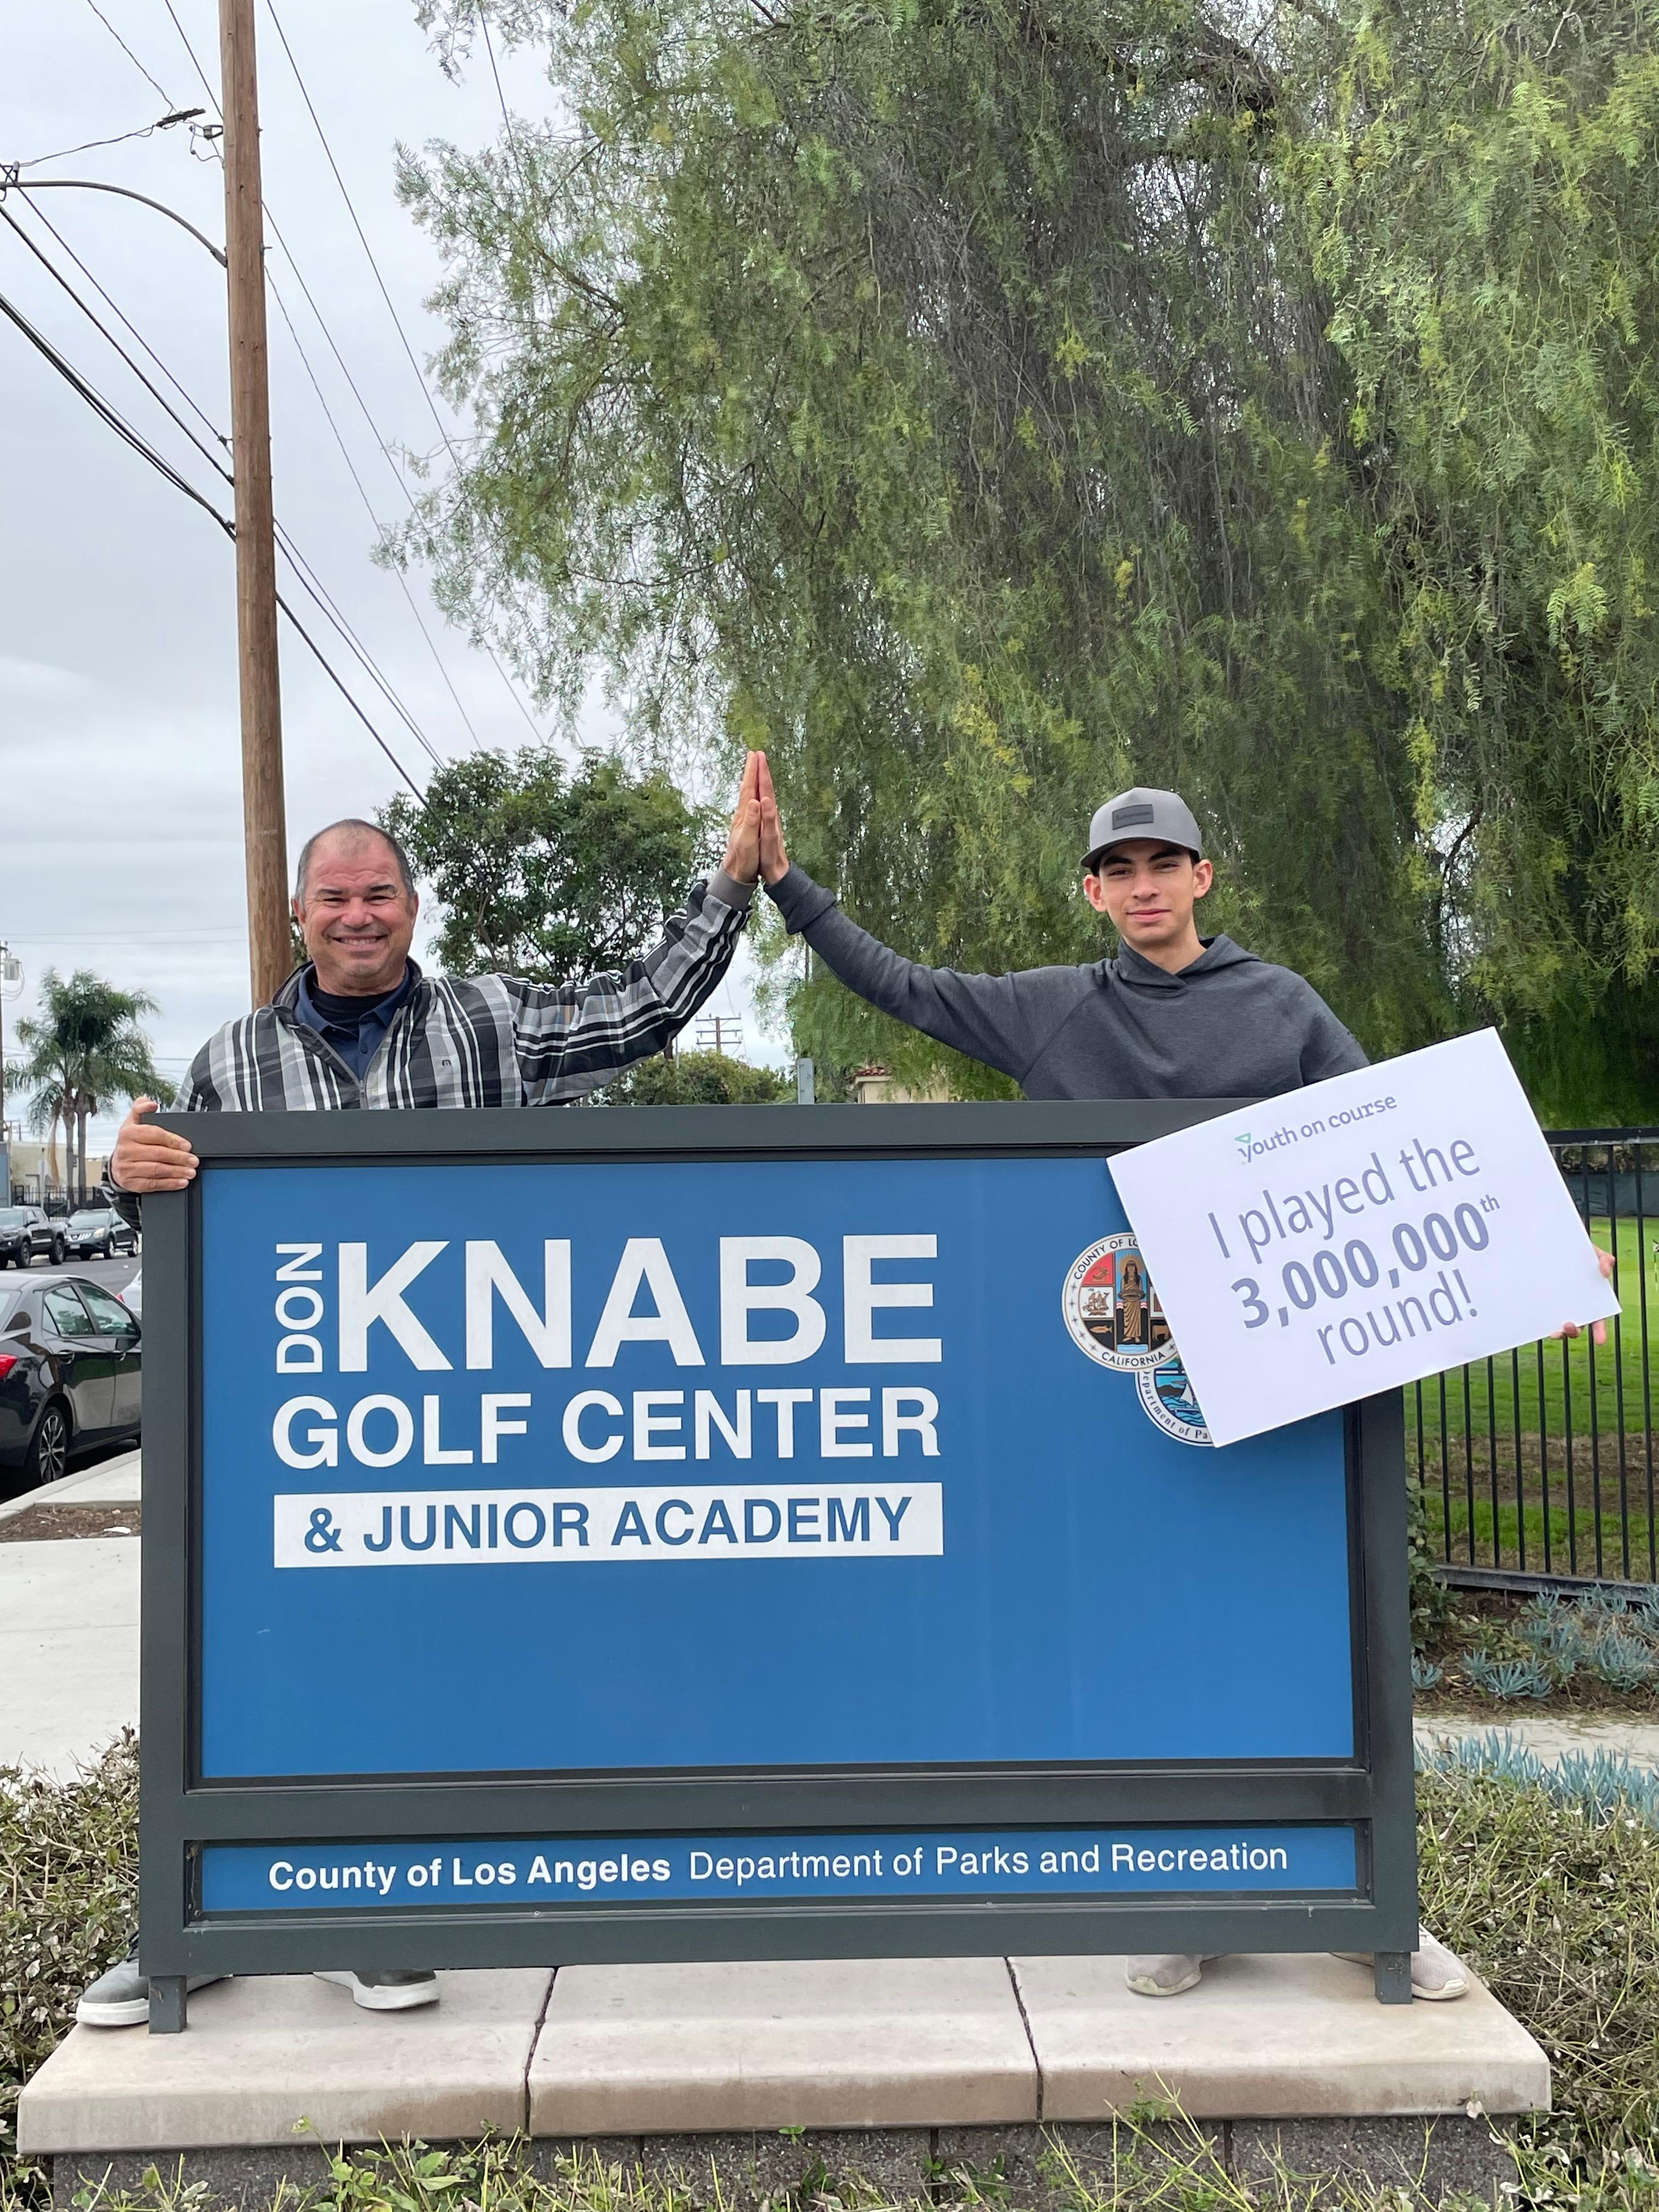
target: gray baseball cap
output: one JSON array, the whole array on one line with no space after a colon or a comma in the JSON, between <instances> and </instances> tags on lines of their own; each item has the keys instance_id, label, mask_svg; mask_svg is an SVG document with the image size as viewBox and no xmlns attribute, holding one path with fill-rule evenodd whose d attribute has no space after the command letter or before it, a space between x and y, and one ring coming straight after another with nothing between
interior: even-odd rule
<instances>
[{"instance_id":1,"label":"gray baseball cap","mask_svg":"<svg viewBox=\"0 0 1659 2212\"><path fill-rule=\"evenodd\" d=\"M1092 872L1103 854L1114 844L1132 840L1152 840L1182 847L1200 859L1203 852L1201 834L1194 816L1179 795L1170 791L1138 787L1118 794L1097 810L1090 823L1090 846L1082 863L1085 872Z\"/></svg>"}]
</instances>

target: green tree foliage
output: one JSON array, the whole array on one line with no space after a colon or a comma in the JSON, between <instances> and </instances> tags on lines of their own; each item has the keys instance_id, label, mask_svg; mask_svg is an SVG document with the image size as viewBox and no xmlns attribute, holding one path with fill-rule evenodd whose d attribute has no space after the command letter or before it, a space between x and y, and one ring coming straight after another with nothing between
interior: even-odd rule
<instances>
[{"instance_id":1,"label":"green tree foliage","mask_svg":"<svg viewBox=\"0 0 1659 2212\"><path fill-rule=\"evenodd\" d=\"M1416 813L1446 860L1430 901L1443 963L1472 1006L1498 1009L1546 1116L1650 1119L1659 1091L1658 747L1659 640L1652 601L1659 558L1658 442L1659 180L1652 157L1659 98L1654 16L1640 3L1583 18L1468 2L1450 9L1415 5L1313 40L1303 66L1330 100L1279 163L1299 206L1351 388L1350 432L1369 482L1393 610L1390 669L1407 711L1401 738L1417 779Z\"/></svg>"},{"instance_id":2,"label":"green tree foliage","mask_svg":"<svg viewBox=\"0 0 1659 2212\"><path fill-rule=\"evenodd\" d=\"M772 1104L793 1099L793 1087L772 1070L749 1064L726 1054L711 1051L677 1052L672 1059L659 1055L634 1064L599 1095L599 1103L641 1105Z\"/></svg>"},{"instance_id":3,"label":"green tree foliage","mask_svg":"<svg viewBox=\"0 0 1659 2212\"><path fill-rule=\"evenodd\" d=\"M167 1104L174 1093L152 1065L150 1042L140 1024L141 1018L155 1011L155 1003L145 992L126 993L82 969L66 980L49 968L41 979L42 1012L17 1021L15 1033L24 1057L6 1066L7 1087L27 1088L32 1092L28 1117L32 1126L43 1134L63 1125L70 1140L70 1164L64 1179L75 1199L84 1201L87 1186L87 1124L105 1105L147 1095Z\"/></svg>"},{"instance_id":4,"label":"green tree foliage","mask_svg":"<svg viewBox=\"0 0 1659 2212\"><path fill-rule=\"evenodd\" d=\"M568 127L513 126L491 152L404 157L402 191L447 255L446 380L480 428L468 465L432 493L414 542L437 561L446 605L498 633L544 687L573 702L602 671L638 720L711 751L768 745L797 855L876 931L916 956L987 969L1091 956L1100 939L1076 889L1082 826L1103 794L1132 779L1180 784L1213 824L1221 877L1212 921L1310 975L1374 1050L1394 1051L1498 1014L1545 1079L1565 1060L1573 1111L1656 1088L1644 994L1659 921L1652 467L1659 71L1646 0L1583 18L1531 0L1247 10L1224 0L931 0L780 8L769 0L490 0L501 33L544 44ZM829 1060L877 1056L907 1074L932 1057L817 977L795 994L797 1037ZM1598 1063L1561 1052L1560 1023L1606 1027ZM464 53L474 0L427 13Z\"/></svg>"},{"instance_id":5,"label":"green tree foliage","mask_svg":"<svg viewBox=\"0 0 1659 2212\"><path fill-rule=\"evenodd\" d=\"M665 915L680 904L714 836L710 817L687 805L672 782L658 775L632 775L614 758L591 752L574 773L552 748L528 746L515 755L485 751L463 757L434 775L422 807L400 796L385 811L381 820L404 843L419 875L430 882L446 913L436 948L446 969L457 975L486 969L553 981L623 965L646 950L659 933Z\"/></svg>"}]
</instances>

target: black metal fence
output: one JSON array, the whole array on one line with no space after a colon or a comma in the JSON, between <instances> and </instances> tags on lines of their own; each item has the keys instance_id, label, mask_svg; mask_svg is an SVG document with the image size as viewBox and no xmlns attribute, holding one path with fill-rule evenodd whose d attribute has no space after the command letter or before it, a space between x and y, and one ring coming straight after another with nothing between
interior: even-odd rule
<instances>
[{"instance_id":1,"label":"black metal fence","mask_svg":"<svg viewBox=\"0 0 1659 2212\"><path fill-rule=\"evenodd\" d=\"M1650 1315L1659 1316L1659 1128L1553 1131L1548 1139L1565 1180L1595 1241L1616 1255L1622 1314L1609 1322L1606 1346L1596 1347L1588 1330L1572 1340L1545 1341L1417 1383L1407 1391L1407 1452L1421 1495L1428 1532L1451 1580L1496 1585L1566 1580L1659 1583L1659 1540L1653 1423L1656 1378Z\"/></svg>"}]
</instances>

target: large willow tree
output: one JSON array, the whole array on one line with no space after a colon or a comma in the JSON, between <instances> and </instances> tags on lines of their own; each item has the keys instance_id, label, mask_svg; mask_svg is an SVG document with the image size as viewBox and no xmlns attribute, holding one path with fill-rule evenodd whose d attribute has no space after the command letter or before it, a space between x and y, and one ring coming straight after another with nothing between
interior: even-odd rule
<instances>
[{"instance_id":1,"label":"large willow tree","mask_svg":"<svg viewBox=\"0 0 1659 2212\"><path fill-rule=\"evenodd\" d=\"M601 672L648 734L705 751L763 742L773 756L795 852L866 924L918 957L984 968L1091 956L1099 939L1076 889L1083 824L1102 796L1129 780L1177 783L1216 828L1220 921L1310 975L1375 1050L1397 1050L1492 1013L1507 1022L1551 1114L1650 1114L1659 1092L1647 975L1659 939L1655 362L1658 73L1650 14L1458 0L1381 7L1313 0L1258 18L1239 0L903 0L834 9L773 0L490 0L496 34L544 46L565 125L513 125L482 159L441 147L404 164L404 192L447 254L446 380L479 427L465 465L428 501L424 539L451 610L500 635L546 691L573 703ZM797 1033L826 1056L925 1057L820 975L795 997ZM477 21L465 6L431 11L451 52L464 54Z\"/></svg>"}]
</instances>

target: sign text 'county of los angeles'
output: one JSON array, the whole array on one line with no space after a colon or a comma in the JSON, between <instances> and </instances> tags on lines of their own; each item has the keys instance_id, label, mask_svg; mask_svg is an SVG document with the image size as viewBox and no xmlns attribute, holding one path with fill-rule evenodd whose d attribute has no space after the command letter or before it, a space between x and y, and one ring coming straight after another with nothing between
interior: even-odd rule
<instances>
[{"instance_id":1,"label":"sign text 'county of los angeles'","mask_svg":"<svg viewBox=\"0 0 1659 2212\"><path fill-rule=\"evenodd\" d=\"M1566 1321L1585 1322L1620 1309L1497 1033L1487 1030L1218 1117L1116 1157L1111 1170L1215 1443L1234 1442L1543 1336Z\"/></svg>"}]
</instances>

